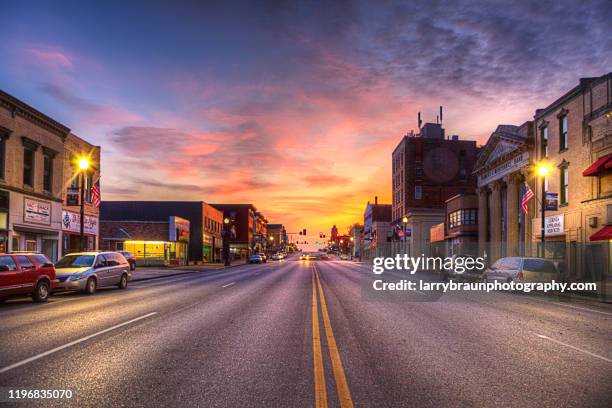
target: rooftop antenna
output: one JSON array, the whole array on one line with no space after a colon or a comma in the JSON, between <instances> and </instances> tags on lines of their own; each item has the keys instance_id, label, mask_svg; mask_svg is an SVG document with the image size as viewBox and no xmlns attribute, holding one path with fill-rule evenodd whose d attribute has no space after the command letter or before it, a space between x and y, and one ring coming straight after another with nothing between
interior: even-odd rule
<instances>
[{"instance_id":1,"label":"rooftop antenna","mask_svg":"<svg viewBox=\"0 0 612 408\"><path fill-rule=\"evenodd\" d=\"M439 109L439 114L440 124L442 124L443 118L443 108L441 105Z\"/></svg>"},{"instance_id":2,"label":"rooftop antenna","mask_svg":"<svg viewBox=\"0 0 612 408\"><path fill-rule=\"evenodd\" d=\"M441 123L439 121L439 115L437 115L436 118L436 124L437 124Z\"/></svg>"},{"instance_id":3,"label":"rooftop antenna","mask_svg":"<svg viewBox=\"0 0 612 408\"><path fill-rule=\"evenodd\" d=\"M422 122L421 117L421 112L418 112L418 127L420 130Z\"/></svg>"}]
</instances>

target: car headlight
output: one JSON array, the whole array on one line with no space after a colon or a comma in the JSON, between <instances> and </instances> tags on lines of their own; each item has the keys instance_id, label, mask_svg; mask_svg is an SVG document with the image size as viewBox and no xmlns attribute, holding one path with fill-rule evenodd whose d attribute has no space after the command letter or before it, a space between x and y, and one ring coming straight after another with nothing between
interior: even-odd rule
<instances>
[{"instance_id":1,"label":"car headlight","mask_svg":"<svg viewBox=\"0 0 612 408\"><path fill-rule=\"evenodd\" d=\"M79 280L83 279L87 277L87 274L75 274L77 275L72 275L71 281L72 280Z\"/></svg>"}]
</instances>

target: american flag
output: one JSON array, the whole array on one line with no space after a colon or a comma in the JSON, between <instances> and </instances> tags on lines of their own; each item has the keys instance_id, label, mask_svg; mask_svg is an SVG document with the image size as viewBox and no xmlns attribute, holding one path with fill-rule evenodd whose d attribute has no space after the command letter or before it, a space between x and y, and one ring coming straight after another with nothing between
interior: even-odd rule
<instances>
[{"instance_id":1,"label":"american flag","mask_svg":"<svg viewBox=\"0 0 612 408\"><path fill-rule=\"evenodd\" d=\"M527 203L534 197L534 193L525 181L525 184L521 205L523 211L527 216L528 210Z\"/></svg>"},{"instance_id":2,"label":"american flag","mask_svg":"<svg viewBox=\"0 0 612 408\"><path fill-rule=\"evenodd\" d=\"M99 178L93 186L91 192L91 202L97 207L99 207L101 202L100 182Z\"/></svg>"}]
</instances>

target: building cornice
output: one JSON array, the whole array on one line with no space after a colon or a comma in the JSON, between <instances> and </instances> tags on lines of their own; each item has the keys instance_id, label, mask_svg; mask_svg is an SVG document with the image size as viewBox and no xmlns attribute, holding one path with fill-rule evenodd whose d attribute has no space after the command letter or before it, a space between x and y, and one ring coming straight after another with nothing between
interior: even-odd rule
<instances>
[{"instance_id":1,"label":"building cornice","mask_svg":"<svg viewBox=\"0 0 612 408\"><path fill-rule=\"evenodd\" d=\"M0 91L0 105L10 111L13 117L18 115L43 128L46 129L60 137L61 137L63 142L70 132L69 128L37 110L9 94L1 90Z\"/></svg>"}]
</instances>

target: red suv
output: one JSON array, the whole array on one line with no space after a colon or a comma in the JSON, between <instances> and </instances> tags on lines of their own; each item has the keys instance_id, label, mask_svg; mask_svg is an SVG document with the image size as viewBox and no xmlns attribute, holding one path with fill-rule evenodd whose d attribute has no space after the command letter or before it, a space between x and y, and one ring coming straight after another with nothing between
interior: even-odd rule
<instances>
[{"instance_id":1,"label":"red suv","mask_svg":"<svg viewBox=\"0 0 612 408\"><path fill-rule=\"evenodd\" d=\"M46 302L51 292L55 287L57 283L55 269L52 263L47 259L45 255L32 253L22 253L0 254L0 302L4 301L7 297L22 294L30 294L35 302Z\"/></svg>"}]
</instances>

